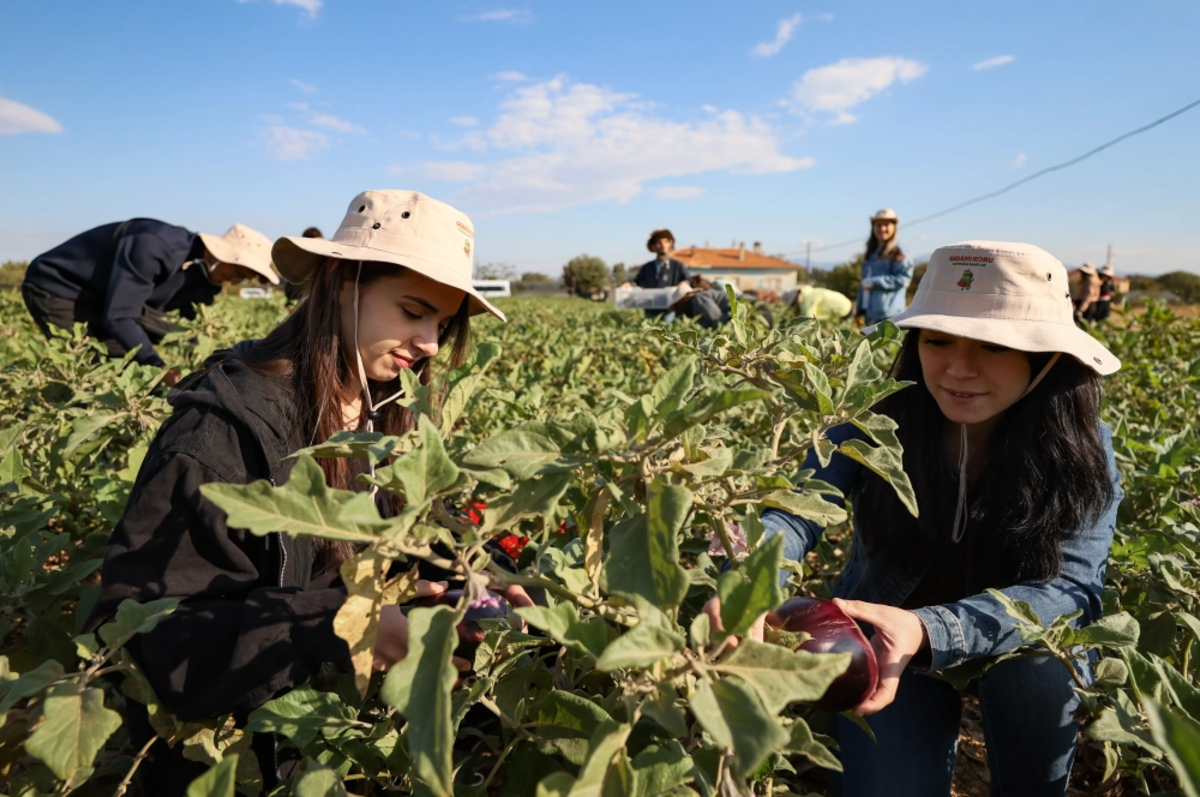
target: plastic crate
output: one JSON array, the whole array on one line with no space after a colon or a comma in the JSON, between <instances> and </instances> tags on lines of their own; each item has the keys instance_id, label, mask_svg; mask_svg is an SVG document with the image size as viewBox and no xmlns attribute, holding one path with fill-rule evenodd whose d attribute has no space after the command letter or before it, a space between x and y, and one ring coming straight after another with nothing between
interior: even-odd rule
<instances>
[{"instance_id":1,"label":"plastic crate","mask_svg":"<svg viewBox=\"0 0 1200 797\"><path fill-rule=\"evenodd\" d=\"M615 303L618 308L629 309L641 309L664 310L670 307L684 295L684 290L677 286L672 287L647 289L641 288L615 288Z\"/></svg>"}]
</instances>

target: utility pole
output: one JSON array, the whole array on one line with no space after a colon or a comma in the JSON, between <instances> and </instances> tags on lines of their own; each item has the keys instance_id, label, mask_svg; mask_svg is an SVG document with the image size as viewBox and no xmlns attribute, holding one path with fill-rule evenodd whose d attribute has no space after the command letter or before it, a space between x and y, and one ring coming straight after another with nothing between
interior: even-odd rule
<instances>
[{"instance_id":1,"label":"utility pole","mask_svg":"<svg viewBox=\"0 0 1200 797\"><path fill-rule=\"evenodd\" d=\"M1106 260L1105 265L1107 266L1111 266L1112 252L1112 245L1108 243L1107 248Z\"/></svg>"},{"instance_id":2,"label":"utility pole","mask_svg":"<svg viewBox=\"0 0 1200 797\"><path fill-rule=\"evenodd\" d=\"M807 273L810 269L811 243L811 239L806 242L806 254L805 265L806 271Z\"/></svg>"}]
</instances>

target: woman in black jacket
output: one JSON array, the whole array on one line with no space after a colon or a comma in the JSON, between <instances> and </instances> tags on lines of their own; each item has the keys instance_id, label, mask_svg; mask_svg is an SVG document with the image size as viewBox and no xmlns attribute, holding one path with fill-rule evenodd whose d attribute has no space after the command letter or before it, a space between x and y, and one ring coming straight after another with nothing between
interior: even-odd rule
<instances>
[{"instance_id":1,"label":"woman in black jacket","mask_svg":"<svg viewBox=\"0 0 1200 797\"><path fill-rule=\"evenodd\" d=\"M424 385L430 382L430 362L442 347L449 347L451 368L465 359L471 315L483 312L505 317L473 289L471 278L472 225L467 217L449 206L415 192L379 191L358 194L333 239L282 238L273 247L274 262L291 283L310 282L304 301L264 340L242 342L184 381L171 396L173 411L148 451L123 517L109 540L102 575L102 593L88 624L92 629L111 617L122 600L181 599L178 608L151 632L135 637L128 645L164 706L185 721L233 714L236 718L312 677L325 662L350 670L349 646L333 632L333 619L346 598L337 567L355 553L354 545L276 533L261 537L227 526L224 513L200 495L199 486L212 481L243 484L259 479L284 484L294 462L286 456L344 429L401 434L415 427L413 415L398 404L400 370L412 369ZM154 795L180 794L205 767L186 761L160 743L142 769L142 781ZM376 668L385 669L406 656L407 628L399 606L383 609L375 652ZM331 487L358 490L355 460L327 459L320 462ZM270 737L256 738L256 749L268 784L286 775ZM151 734L142 717L130 716L131 736L141 745ZM505 593L516 605L530 605L520 588ZM376 497L385 515L398 509L384 493ZM444 591L445 583L422 582L425 595Z\"/></svg>"}]
</instances>

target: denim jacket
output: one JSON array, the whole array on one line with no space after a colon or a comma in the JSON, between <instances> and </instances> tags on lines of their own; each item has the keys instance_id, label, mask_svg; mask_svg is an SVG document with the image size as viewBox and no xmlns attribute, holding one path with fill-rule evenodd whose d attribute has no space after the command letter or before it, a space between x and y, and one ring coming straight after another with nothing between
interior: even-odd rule
<instances>
[{"instance_id":1,"label":"denim jacket","mask_svg":"<svg viewBox=\"0 0 1200 797\"><path fill-rule=\"evenodd\" d=\"M1024 581L999 590L1012 599L1026 601L1045 623L1077 610L1084 610L1076 625L1085 626L1101 617L1104 575L1114 531L1118 504L1122 497L1108 426L1100 425L1103 442L1108 453L1109 473L1115 488L1114 499L1092 526L1080 529L1061 546L1063 565L1060 576L1048 582ZM930 642L931 670L942 671L972 659L1004 653L1022 645L1021 638L1002 605L986 592L951 603L916 609ZM914 590L926 572L905 569L882 552L867 554L860 535L855 535L845 568L834 586L834 596L898 607ZM800 560L816 546L823 529L814 522L773 508L764 513L762 520L769 536L784 534L786 558ZM803 467L817 469L813 478L827 481L849 496L854 492L864 471L862 465L841 455L835 455L827 468L822 468L811 450ZM838 444L861 433L849 424L830 430L827 438Z\"/></svg>"},{"instance_id":2,"label":"denim jacket","mask_svg":"<svg viewBox=\"0 0 1200 797\"><path fill-rule=\"evenodd\" d=\"M862 267L862 277L857 297L857 313L865 313L867 324L874 324L898 314L905 309L907 288L913 278L914 264L910 261L871 257L864 260ZM868 285L872 290L865 290Z\"/></svg>"}]
</instances>

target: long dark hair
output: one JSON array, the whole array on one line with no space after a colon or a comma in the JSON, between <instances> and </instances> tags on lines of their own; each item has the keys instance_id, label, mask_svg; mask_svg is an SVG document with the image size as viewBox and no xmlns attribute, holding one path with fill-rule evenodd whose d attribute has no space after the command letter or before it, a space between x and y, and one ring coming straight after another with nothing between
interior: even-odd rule
<instances>
[{"instance_id":1,"label":"long dark hair","mask_svg":"<svg viewBox=\"0 0 1200 797\"><path fill-rule=\"evenodd\" d=\"M895 231L891 239L887 241L881 241L874 232L874 223L866 243L865 259L870 259L877 254L894 262L904 260L905 256L898 244L898 224L895 224Z\"/></svg>"},{"instance_id":2,"label":"long dark hair","mask_svg":"<svg viewBox=\"0 0 1200 797\"><path fill-rule=\"evenodd\" d=\"M1062 355L1032 392L1006 411L989 441L985 464L978 477L969 484L968 499L973 509L962 544L967 546L969 566L964 580L971 594L988 587L1003 587L1027 580L1047 581L1058 576L1062 568L1060 545L1084 525L1095 522L1115 496L1099 424L1100 389L1097 374L1068 355ZM919 518L915 518L902 506L891 487L873 475L868 475L855 499L858 516L857 530L869 552L882 551L904 567L919 572L936 560L939 546L949 546L958 488L945 454L946 419L924 382L918 352L920 329L908 331L892 371L895 378L917 383L883 400L875 409L897 421L904 463L918 499ZM1051 354L1027 354L1035 376L1050 359Z\"/></svg>"},{"instance_id":3,"label":"long dark hair","mask_svg":"<svg viewBox=\"0 0 1200 797\"><path fill-rule=\"evenodd\" d=\"M362 393L353 364L346 361L340 331L342 290L352 290L359 262L329 258L305 287L305 297L285 319L242 359L258 372L290 375L293 395L290 424L304 435L304 446L322 442L343 428L342 402ZM466 297L439 338L439 348L450 346L449 369L462 364L469 348L469 301ZM415 428L417 422L410 410L393 402L382 407L374 429L389 435L400 435ZM329 484L338 489L356 489L357 483L348 458L325 458L319 461ZM353 543L322 541L317 542L318 571L337 565L355 553ZM360 291L382 278L402 276L405 268L391 264L364 261L359 282ZM397 380L387 383L368 383L375 401L381 400L398 390ZM413 370L422 385L431 384L432 376L429 357L413 363Z\"/></svg>"}]
</instances>

